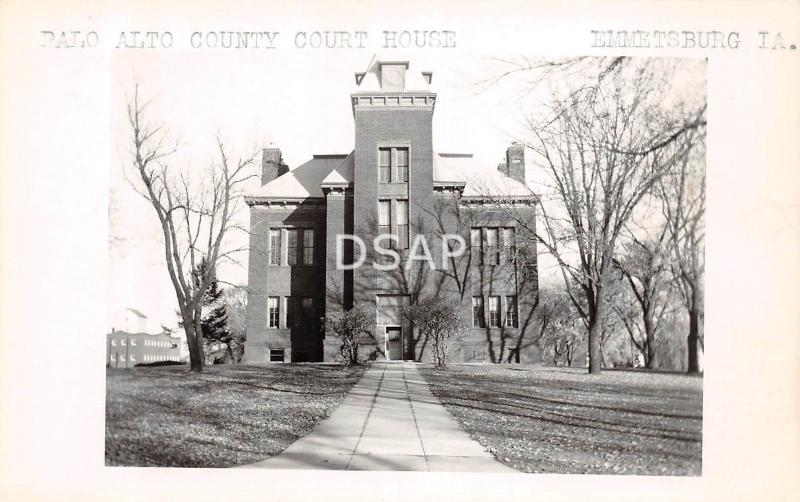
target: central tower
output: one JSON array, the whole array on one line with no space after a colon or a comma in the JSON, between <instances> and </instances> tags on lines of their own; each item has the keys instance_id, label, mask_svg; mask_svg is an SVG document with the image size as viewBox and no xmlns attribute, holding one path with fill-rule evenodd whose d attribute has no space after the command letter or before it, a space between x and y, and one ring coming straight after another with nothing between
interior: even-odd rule
<instances>
[{"instance_id":1,"label":"central tower","mask_svg":"<svg viewBox=\"0 0 800 502\"><path fill-rule=\"evenodd\" d=\"M432 73L412 69L408 61L379 60L373 62L366 72L354 74L358 89L351 96L355 127L355 149L353 179L353 213L354 233L367 243L368 253L366 264L353 272L353 301L378 314L377 325L397 324L394 319L382 319L381 297L390 301L407 300L413 294L414 270L377 271L371 265L376 259L372 245L374 237L379 234L397 235L395 247L404 261L415 236L431 228L426 222L431 218L433 181L432 119L437 95L430 90ZM379 325L375 337L379 340L384 336ZM391 247L390 241L384 241L381 247Z\"/></svg>"}]
</instances>

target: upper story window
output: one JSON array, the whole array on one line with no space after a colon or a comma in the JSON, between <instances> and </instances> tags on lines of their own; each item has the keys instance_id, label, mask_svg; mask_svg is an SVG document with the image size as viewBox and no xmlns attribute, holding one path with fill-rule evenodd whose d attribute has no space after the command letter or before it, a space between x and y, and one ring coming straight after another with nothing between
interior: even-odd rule
<instances>
[{"instance_id":1,"label":"upper story window","mask_svg":"<svg viewBox=\"0 0 800 502\"><path fill-rule=\"evenodd\" d=\"M495 265L500 263L500 256L498 244L499 234L498 228L486 228L486 237L483 256L485 264Z\"/></svg>"},{"instance_id":2,"label":"upper story window","mask_svg":"<svg viewBox=\"0 0 800 502\"><path fill-rule=\"evenodd\" d=\"M482 264L482 229L480 228L472 228L470 235L471 257L471 263L476 264Z\"/></svg>"},{"instance_id":3,"label":"upper story window","mask_svg":"<svg viewBox=\"0 0 800 502\"><path fill-rule=\"evenodd\" d=\"M397 200L395 205L396 213L396 230L398 238L398 247L401 249L407 249L409 245L408 205L408 200Z\"/></svg>"},{"instance_id":4,"label":"upper story window","mask_svg":"<svg viewBox=\"0 0 800 502\"><path fill-rule=\"evenodd\" d=\"M407 147L402 147L392 148L387 147L383 148L379 148L379 159L378 163L379 173L379 182L383 183L396 182L408 182L409 168L409 151Z\"/></svg>"},{"instance_id":5,"label":"upper story window","mask_svg":"<svg viewBox=\"0 0 800 502\"><path fill-rule=\"evenodd\" d=\"M307 228L303 230L303 248L302 246L303 259L302 263L305 265L313 265L314 253L314 229Z\"/></svg>"},{"instance_id":6,"label":"upper story window","mask_svg":"<svg viewBox=\"0 0 800 502\"><path fill-rule=\"evenodd\" d=\"M391 182L391 148L379 148L379 182Z\"/></svg>"},{"instance_id":7,"label":"upper story window","mask_svg":"<svg viewBox=\"0 0 800 502\"><path fill-rule=\"evenodd\" d=\"M299 265L314 265L315 230L311 228L288 228L286 231L286 264L290 266ZM281 229L270 229L270 238L269 265L281 265Z\"/></svg>"},{"instance_id":8,"label":"upper story window","mask_svg":"<svg viewBox=\"0 0 800 502\"><path fill-rule=\"evenodd\" d=\"M507 227L502 229L503 241L503 255L505 263L513 263L516 258L516 250L515 229L512 227Z\"/></svg>"},{"instance_id":9,"label":"upper story window","mask_svg":"<svg viewBox=\"0 0 800 502\"><path fill-rule=\"evenodd\" d=\"M379 217L378 215L379 234L391 234L391 200L380 200L379 203Z\"/></svg>"},{"instance_id":10,"label":"upper story window","mask_svg":"<svg viewBox=\"0 0 800 502\"><path fill-rule=\"evenodd\" d=\"M516 254L515 235L515 229L511 227L475 227L471 228L470 241L472 252L472 263L476 264L493 265L500 265L502 256L502 263L512 263Z\"/></svg>"},{"instance_id":11,"label":"upper story window","mask_svg":"<svg viewBox=\"0 0 800 502\"><path fill-rule=\"evenodd\" d=\"M396 200L379 200L378 215L378 227L379 234L389 234L397 236L397 243L392 242L391 247L396 247L400 249L407 249L409 245L408 204L408 200L404 199L398 199Z\"/></svg>"},{"instance_id":12,"label":"upper story window","mask_svg":"<svg viewBox=\"0 0 800 502\"><path fill-rule=\"evenodd\" d=\"M298 252L298 237L299 229L287 229L287 265L296 265L298 262L297 258Z\"/></svg>"},{"instance_id":13,"label":"upper story window","mask_svg":"<svg viewBox=\"0 0 800 502\"><path fill-rule=\"evenodd\" d=\"M395 181L402 182L408 182L409 160L409 155L408 148L396 148L397 168L397 180Z\"/></svg>"},{"instance_id":14,"label":"upper story window","mask_svg":"<svg viewBox=\"0 0 800 502\"><path fill-rule=\"evenodd\" d=\"M280 265L281 261L281 229L270 229L269 256L269 265Z\"/></svg>"}]
</instances>

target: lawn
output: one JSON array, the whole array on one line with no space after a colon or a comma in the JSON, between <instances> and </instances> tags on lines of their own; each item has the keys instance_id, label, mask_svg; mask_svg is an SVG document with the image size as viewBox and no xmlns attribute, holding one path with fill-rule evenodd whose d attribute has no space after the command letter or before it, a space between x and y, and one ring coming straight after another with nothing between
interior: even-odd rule
<instances>
[{"instance_id":1,"label":"lawn","mask_svg":"<svg viewBox=\"0 0 800 502\"><path fill-rule=\"evenodd\" d=\"M107 465L146 466L223 467L253 462L276 454L310 431L316 423L330 414L365 371L365 367L343 369L335 365L303 365L238 366L228 365L208 366L202 374L190 374L186 366L175 366L124 370L106 369L106 435L105 456Z\"/></svg>"},{"instance_id":2,"label":"lawn","mask_svg":"<svg viewBox=\"0 0 800 502\"><path fill-rule=\"evenodd\" d=\"M523 472L661 475L700 475L702 467L702 377L635 371L608 370L601 375L589 375L581 369L502 365L452 365L442 372L426 365L420 369L435 394L475 440L491 451L498 460Z\"/></svg>"}]
</instances>

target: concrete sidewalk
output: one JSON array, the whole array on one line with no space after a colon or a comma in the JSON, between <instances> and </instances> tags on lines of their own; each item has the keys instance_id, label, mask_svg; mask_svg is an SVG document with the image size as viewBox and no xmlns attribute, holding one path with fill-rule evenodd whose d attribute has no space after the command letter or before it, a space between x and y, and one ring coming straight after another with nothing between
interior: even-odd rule
<instances>
[{"instance_id":1,"label":"concrete sidewalk","mask_svg":"<svg viewBox=\"0 0 800 502\"><path fill-rule=\"evenodd\" d=\"M433 395L413 363L375 363L347 395L340 406L308 435L294 443L279 455L244 467L254 468L293 469L431 471L510 472L517 471L498 462L466 433Z\"/></svg>"}]
</instances>

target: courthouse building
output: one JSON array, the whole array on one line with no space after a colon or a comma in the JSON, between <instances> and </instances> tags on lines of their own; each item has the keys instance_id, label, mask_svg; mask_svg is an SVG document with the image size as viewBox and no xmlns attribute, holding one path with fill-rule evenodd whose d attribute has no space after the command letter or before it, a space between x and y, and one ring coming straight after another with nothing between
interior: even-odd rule
<instances>
[{"instance_id":1,"label":"courthouse building","mask_svg":"<svg viewBox=\"0 0 800 502\"><path fill-rule=\"evenodd\" d=\"M355 149L347 155L317 155L290 170L283 162L279 148L263 150L261 187L244 198L250 207L249 299L247 309L247 338L244 357L246 363L336 360L339 340L319 328L322 315L359 305L375 317L372 329L360 338L359 357L393 360L430 360L430 343L399 319L401 306L437 295L458 304L471 329L449 345L451 361L538 362L542 356L532 340L536 335L531 316L538 296L535 241L532 236L537 198L526 184L524 148L513 143L506 152L506 161L499 166L483 166L469 154L438 153L433 150L433 116L438 96L432 91L433 73L414 68L408 61L375 61L366 72L355 74L355 90L350 97L355 124ZM401 267L381 271L373 267L393 262L375 252L373 237L383 234L397 236L380 244L395 249L401 257ZM468 249L461 257L442 259L443 234L462 235ZM345 264L363 262L362 266L346 271L337 266L337 241ZM424 256L427 244L436 268L426 261L414 261L407 267L409 255ZM367 245L363 248L342 235L356 235ZM458 242L450 239L448 249L458 248Z\"/></svg>"}]
</instances>

